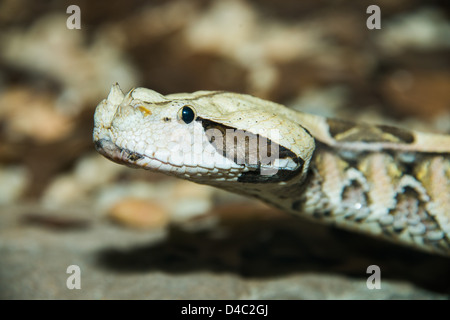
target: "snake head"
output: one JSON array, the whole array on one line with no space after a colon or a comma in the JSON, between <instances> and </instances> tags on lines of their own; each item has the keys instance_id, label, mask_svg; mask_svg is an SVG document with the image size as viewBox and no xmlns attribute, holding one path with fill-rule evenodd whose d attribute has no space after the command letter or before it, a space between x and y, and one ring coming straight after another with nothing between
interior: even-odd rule
<instances>
[{"instance_id":1,"label":"snake head","mask_svg":"<svg viewBox=\"0 0 450 320\"><path fill-rule=\"evenodd\" d=\"M113 161L133 167L137 167L160 172L201 183L216 185L233 184L237 182L257 184L266 183L281 183L293 179L303 179L314 148L314 140L307 131L282 114L278 116L258 105L263 101L251 96L212 91L200 91L193 93L175 94L164 96L152 90L141 88L132 89L125 96L116 83L112 87L108 98L99 103L95 111L93 141L98 152ZM292 139L293 135L304 142L300 148Z\"/></svg>"}]
</instances>

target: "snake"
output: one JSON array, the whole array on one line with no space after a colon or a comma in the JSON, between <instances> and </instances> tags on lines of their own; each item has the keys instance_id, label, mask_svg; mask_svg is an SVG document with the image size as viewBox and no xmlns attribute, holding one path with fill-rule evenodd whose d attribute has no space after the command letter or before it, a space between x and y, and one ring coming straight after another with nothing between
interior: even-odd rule
<instances>
[{"instance_id":1,"label":"snake","mask_svg":"<svg viewBox=\"0 0 450 320\"><path fill-rule=\"evenodd\" d=\"M94 116L93 142L97 151L110 160L134 168L141 168L166 174L261 200L288 213L364 234L434 254L450 256L450 135L415 131L387 125L379 125L324 117L291 109L285 106L249 95L222 91L204 91L163 95L148 88L135 88L124 94L117 83L112 86L108 96L97 105Z\"/></svg>"}]
</instances>

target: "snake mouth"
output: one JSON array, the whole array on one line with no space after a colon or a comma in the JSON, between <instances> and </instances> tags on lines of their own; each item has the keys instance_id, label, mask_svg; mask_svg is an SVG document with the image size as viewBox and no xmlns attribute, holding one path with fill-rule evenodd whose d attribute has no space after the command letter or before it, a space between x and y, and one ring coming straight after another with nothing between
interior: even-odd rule
<instances>
[{"instance_id":1,"label":"snake mouth","mask_svg":"<svg viewBox=\"0 0 450 320\"><path fill-rule=\"evenodd\" d=\"M135 164L137 160L143 159L145 156L139 153L131 151L125 148L122 148L118 146L110 140L105 138L94 141L94 144L97 151L104 156L109 159L116 163L120 164L124 164L128 166L135 167L140 167L139 165Z\"/></svg>"}]
</instances>

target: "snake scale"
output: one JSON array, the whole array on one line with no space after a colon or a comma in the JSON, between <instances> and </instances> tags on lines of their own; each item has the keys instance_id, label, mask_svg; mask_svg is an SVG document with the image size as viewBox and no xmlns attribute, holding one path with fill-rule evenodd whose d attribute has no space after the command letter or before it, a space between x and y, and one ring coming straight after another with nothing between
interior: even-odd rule
<instances>
[{"instance_id":1,"label":"snake scale","mask_svg":"<svg viewBox=\"0 0 450 320\"><path fill-rule=\"evenodd\" d=\"M340 227L378 237L426 251L450 256L450 136L412 131L384 125L376 125L331 119L292 110L284 106L248 95L219 91L207 91L162 95L150 89L136 88L125 94L116 83L106 99L100 102L96 109L93 138L97 151L113 161L133 167L161 172L198 183L205 184L257 198L292 214L304 216Z\"/></svg>"}]
</instances>

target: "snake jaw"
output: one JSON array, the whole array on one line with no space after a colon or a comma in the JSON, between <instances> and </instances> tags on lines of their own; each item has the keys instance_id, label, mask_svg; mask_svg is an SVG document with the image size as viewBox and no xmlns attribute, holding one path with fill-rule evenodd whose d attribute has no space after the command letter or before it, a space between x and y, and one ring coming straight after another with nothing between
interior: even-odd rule
<instances>
[{"instance_id":1,"label":"snake jaw","mask_svg":"<svg viewBox=\"0 0 450 320\"><path fill-rule=\"evenodd\" d=\"M102 155L116 163L126 165L130 167L138 168L142 166L136 163L144 158L144 156L136 152L131 151L127 149L118 147L115 143L108 139L105 138L98 140L97 139L94 143L96 150Z\"/></svg>"}]
</instances>

